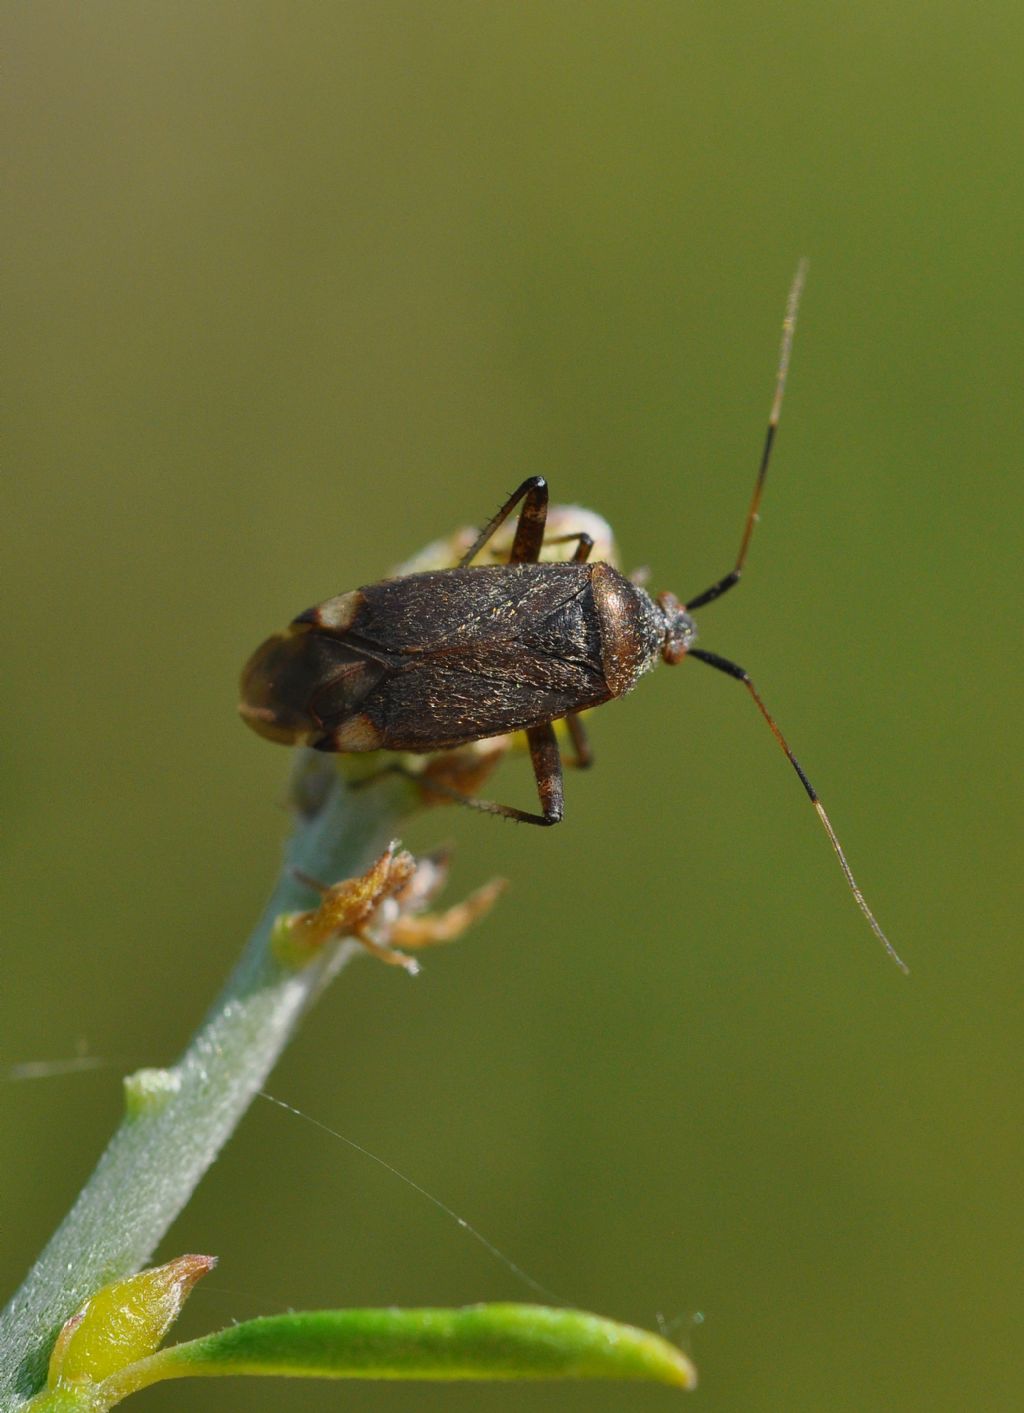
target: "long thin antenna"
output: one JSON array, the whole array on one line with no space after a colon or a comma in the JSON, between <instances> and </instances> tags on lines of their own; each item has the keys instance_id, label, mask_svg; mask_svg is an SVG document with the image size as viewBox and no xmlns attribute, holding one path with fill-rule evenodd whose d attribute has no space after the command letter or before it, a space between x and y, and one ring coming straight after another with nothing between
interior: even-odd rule
<instances>
[{"instance_id":1,"label":"long thin antenna","mask_svg":"<svg viewBox=\"0 0 1024 1413\"><path fill-rule=\"evenodd\" d=\"M889 955L906 975L909 969L896 952L867 903L852 873L841 845L829 818L815 790L775 721L767 709L747 672L736 664L716 654L692 647L688 654L740 681L747 689L800 780L815 809L832 845L851 892L870 927Z\"/></svg>"},{"instance_id":2,"label":"long thin antenna","mask_svg":"<svg viewBox=\"0 0 1024 1413\"><path fill-rule=\"evenodd\" d=\"M805 258L800 261L789 293L782 330L780 353L774 396L754 490L745 524L739 551L734 568L704 592L686 602L687 610L692 611L718 598L737 583L742 575L754 527L759 518L759 509L776 432L778 426L796 326L797 313L809 263Z\"/></svg>"}]
</instances>

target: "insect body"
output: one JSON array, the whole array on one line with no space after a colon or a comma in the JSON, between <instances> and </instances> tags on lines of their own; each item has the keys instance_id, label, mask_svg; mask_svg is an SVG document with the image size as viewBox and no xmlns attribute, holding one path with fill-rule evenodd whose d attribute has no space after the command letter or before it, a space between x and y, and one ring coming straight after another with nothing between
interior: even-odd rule
<instances>
[{"instance_id":1,"label":"insect body","mask_svg":"<svg viewBox=\"0 0 1024 1413\"><path fill-rule=\"evenodd\" d=\"M800 266L787 309L775 395L754 491L736 563L728 573L684 606L669 592L653 597L606 562L589 562L593 541L585 531L557 537L577 544L569 562L540 562L549 500L544 478L530 477L511 495L454 568L405 575L353 590L305 611L258 649L243 670L240 712L252 729L273 740L334 752L398 751L428 753L516 731L526 731L541 804L539 815L491 801L460 797L473 808L540 825L555 825L564 815L561 760L553 722L565 719L578 764L589 764L590 752L578 714L626 693L659 658L673 665L691 655L743 683L804 785L835 850L848 884L874 932L902 967L857 886L825 809L745 670L727 659L694 647L696 631L691 612L725 594L740 580L758 510L781 405L804 266ZM522 505L507 564L476 566L473 562L516 507Z\"/></svg>"},{"instance_id":2,"label":"insect body","mask_svg":"<svg viewBox=\"0 0 1024 1413\"><path fill-rule=\"evenodd\" d=\"M257 680L269 670L276 700L267 707L274 732L288 709L297 729L289 734L323 750L356 751L379 749L420 752L446 749L513 730L528 730L627 692L660 649L665 629L649 598L608 565L575 562L456 568L407 576L358 589L308 611L252 667ZM287 704L278 673L291 658L299 665L297 702ZM260 729L260 711L247 708L249 723ZM310 667L320 685L308 694Z\"/></svg>"},{"instance_id":3,"label":"insect body","mask_svg":"<svg viewBox=\"0 0 1024 1413\"><path fill-rule=\"evenodd\" d=\"M541 816L475 799L466 803L530 822L553 825L562 818L561 772L552 721L569 718L578 758L588 754L577 714L626 693L659 656L678 661L693 638L693 622L669 594L656 601L608 564L586 562L593 541L581 533L571 562L540 563L548 491L542 477L525 481L456 568L402 576L343 594L301 614L284 633L269 639L250 660L243 677L242 715L255 730L273 739L333 751L436 751L518 730L527 732L543 805ZM469 563L520 500L524 505L508 565L474 566Z\"/></svg>"}]
</instances>

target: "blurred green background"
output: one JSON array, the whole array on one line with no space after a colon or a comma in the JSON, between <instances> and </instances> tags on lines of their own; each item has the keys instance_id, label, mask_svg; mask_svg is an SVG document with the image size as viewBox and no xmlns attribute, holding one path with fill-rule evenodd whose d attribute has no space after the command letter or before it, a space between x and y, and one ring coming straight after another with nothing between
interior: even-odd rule
<instances>
[{"instance_id":1,"label":"blurred green background","mask_svg":"<svg viewBox=\"0 0 1024 1413\"><path fill-rule=\"evenodd\" d=\"M614 523L626 565L650 564L655 585L692 595L732 565L763 433L786 291L799 255L812 261L777 454L744 588L701 615L702 642L748 666L826 800L867 895L913 970L902 978L863 926L806 801L743 692L697 665L663 671L591 721L598 768L567 780L567 821L549 834L438 809L408 826L409 845L458 840L453 895L500 871L514 882L493 920L430 962L417 984L378 965L356 965L321 1003L273 1078L271 1091L398 1165L571 1302L650 1326L661 1313L699 1364L706 1410L1016 1409L1020 1405L1020 825L1009 779L1020 728L1011 633L1021 586L1021 5L569 3L53 4L5 5L10 430L5 496L2 1064L91 1053L113 1063L94 1073L0 1086L2 1284L13 1289L74 1195L118 1117L120 1070L171 1060L203 1013L265 897L278 860L287 754L247 733L234 715L237 669L259 640L309 603L371 579L439 533L486 518L524 474L545 473L556 499L593 505ZM258 1103L161 1250L219 1252L222 1266L192 1300L185 1332L291 1306L529 1299L531 1293L421 1197L311 1125ZM668 1405L669 1393L634 1389L329 1386L234 1382L150 1392L151 1409L618 1410ZM504 767L496 797L533 801L526 765Z\"/></svg>"}]
</instances>

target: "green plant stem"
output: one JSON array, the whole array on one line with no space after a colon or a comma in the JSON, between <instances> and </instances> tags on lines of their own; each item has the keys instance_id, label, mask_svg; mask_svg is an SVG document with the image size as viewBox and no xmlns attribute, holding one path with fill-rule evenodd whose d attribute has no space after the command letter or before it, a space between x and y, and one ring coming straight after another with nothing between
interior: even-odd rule
<instances>
[{"instance_id":1,"label":"green plant stem","mask_svg":"<svg viewBox=\"0 0 1024 1413\"><path fill-rule=\"evenodd\" d=\"M298 813L278 884L231 977L177 1064L166 1070L143 1071L128 1079L126 1115L71 1209L0 1318L0 1413L12 1413L44 1383L49 1352L60 1327L100 1286L139 1270L147 1261L251 1103L303 1015L332 976L361 948L352 942L334 944L300 970L279 961L267 944L276 916L315 904L316 896L295 878L295 869L327 882L361 873L393 836L403 802L402 787L386 781L356 792L347 788L332 761L303 764L300 788L307 801L318 794L317 806Z\"/></svg>"}]
</instances>

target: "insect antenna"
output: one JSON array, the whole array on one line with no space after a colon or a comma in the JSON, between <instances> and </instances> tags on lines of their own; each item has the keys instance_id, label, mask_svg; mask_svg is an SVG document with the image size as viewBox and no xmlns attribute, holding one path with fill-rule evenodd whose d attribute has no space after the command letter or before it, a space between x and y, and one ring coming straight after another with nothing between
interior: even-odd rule
<instances>
[{"instance_id":1,"label":"insect antenna","mask_svg":"<svg viewBox=\"0 0 1024 1413\"><path fill-rule=\"evenodd\" d=\"M692 611L714 601L738 583L743 571L754 527L759 518L759 509L776 432L779 421L796 324L797 312L807 272L807 259L802 259L799 264L789 293L782 331L780 353L774 396L754 490L745 524L739 551L734 568L705 591L693 598L685 601L687 610Z\"/></svg>"},{"instance_id":2,"label":"insect antenna","mask_svg":"<svg viewBox=\"0 0 1024 1413\"><path fill-rule=\"evenodd\" d=\"M905 974L910 970L896 952L867 903L851 871L844 852L826 811L809 779L765 705L752 680L742 667L716 654L692 647L688 653L689 657L698 659L741 682L748 691L799 778L829 838L849 887L860 909L872 930L889 955Z\"/></svg>"}]
</instances>

